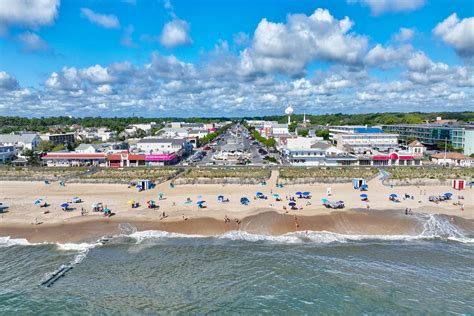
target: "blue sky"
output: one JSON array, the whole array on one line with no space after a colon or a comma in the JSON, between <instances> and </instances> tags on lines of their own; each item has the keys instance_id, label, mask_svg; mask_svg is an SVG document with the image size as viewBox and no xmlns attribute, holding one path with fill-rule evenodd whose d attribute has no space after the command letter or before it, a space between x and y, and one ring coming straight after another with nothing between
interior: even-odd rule
<instances>
[{"instance_id":1,"label":"blue sky","mask_svg":"<svg viewBox=\"0 0 474 316\"><path fill-rule=\"evenodd\" d=\"M336 0L236 1L133 0L121 1L0 0L0 115L42 116L57 115L127 116L131 113L146 116L182 116L251 115L281 113L290 102L298 112L310 113L457 110L473 110L474 7L469 0Z\"/></svg>"}]
</instances>

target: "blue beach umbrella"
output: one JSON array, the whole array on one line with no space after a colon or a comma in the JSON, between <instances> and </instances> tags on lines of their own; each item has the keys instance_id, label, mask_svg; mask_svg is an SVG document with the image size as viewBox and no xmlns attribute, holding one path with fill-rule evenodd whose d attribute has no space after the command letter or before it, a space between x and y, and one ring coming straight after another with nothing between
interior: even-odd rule
<instances>
[{"instance_id":1,"label":"blue beach umbrella","mask_svg":"<svg viewBox=\"0 0 474 316\"><path fill-rule=\"evenodd\" d=\"M362 198L366 198L369 196L366 194L360 194L360 197Z\"/></svg>"},{"instance_id":2,"label":"blue beach umbrella","mask_svg":"<svg viewBox=\"0 0 474 316\"><path fill-rule=\"evenodd\" d=\"M299 191L294 194L298 195L302 195L302 192Z\"/></svg>"},{"instance_id":3,"label":"blue beach umbrella","mask_svg":"<svg viewBox=\"0 0 474 316\"><path fill-rule=\"evenodd\" d=\"M68 203L64 203L60 205L62 207L60 208L65 208L69 207L69 204Z\"/></svg>"},{"instance_id":4,"label":"blue beach umbrella","mask_svg":"<svg viewBox=\"0 0 474 316\"><path fill-rule=\"evenodd\" d=\"M324 203L329 203L329 200L325 198L323 198L320 200Z\"/></svg>"},{"instance_id":5,"label":"blue beach umbrella","mask_svg":"<svg viewBox=\"0 0 474 316\"><path fill-rule=\"evenodd\" d=\"M397 197L397 194L390 194L390 197L395 197L393 198Z\"/></svg>"},{"instance_id":6,"label":"blue beach umbrella","mask_svg":"<svg viewBox=\"0 0 474 316\"><path fill-rule=\"evenodd\" d=\"M296 206L296 203L294 202L291 202L287 205L294 207L292 206Z\"/></svg>"},{"instance_id":7,"label":"blue beach umbrella","mask_svg":"<svg viewBox=\"0 0 474 316\"><path fill-rule=\"evenodd\" d=\"M277 198L280 196L278 193L273 194L274 197Z\"/></svg>"},{"instance_id":8,"label":"blue beach umbrella","mask_svg":"<svg viewBox=\"0 0 474 316\"><path fill-rule=\"evenodd\" d=\"M445 197L450 198L452 195L452 193L448 192L444 194Z\"/></svg>"},{"instance_id":9,"label":"blue beach umbrella","mask_svg":"<svg viewBox=\"0 0 474 316\"><path fill-rule=\"evenodd\" d=\"M364 184L359 187L362 189L368 189L368 185L366 184Z\"/></svg>"},{"instance_id":10,"label":"blue beach umbrella","mask_svg":"<svg viewBox=\"0 0 474 316\"><path fill-rule=\"evenodd\" d=\"M219 195L217 198L219 199L217 200L223 200L224 198L224 196L223 195Z\"/></svg>"},{"instance_id":11,"label":"blue beach umbrella","mask_svg":"<svg viewBox=\"0 0 474 316\"><path fill-rule=\"evenodd\" d=\"M259 196L264 194L261 192L256 192L256 196Z\"/></svg>"},{"instance_id":12,"label":"blue beach umbrella","mask_svg":"<svg viewBox=\"0 0 474 316\"><path fill-rule=\"evenodd\" d=\"M205 203L205 201L197 201L197 203L196 201L197 205L201 205Z\"/></svg>"},{"instance_id":13,"label":"blue beach umbrella","mask_svg":"<svg viewBox=\"0 0 474 316\"><path fill-rule=\"evenodd\" d=\"M312 194L309 192L303 192L303 193L304 196L308 196Z\"/></svg>"},{"instance_id":14,"label":"blue beach umbrella","mask_svg":"<svg viewBox=\"0 0 474 316\"><path fill-rule=\"evenodd\" d=\"M37 205L41 203L42 201L42 199L38 199L36 200L35 200L34 204Z\"/></svg>"}]
</instances>

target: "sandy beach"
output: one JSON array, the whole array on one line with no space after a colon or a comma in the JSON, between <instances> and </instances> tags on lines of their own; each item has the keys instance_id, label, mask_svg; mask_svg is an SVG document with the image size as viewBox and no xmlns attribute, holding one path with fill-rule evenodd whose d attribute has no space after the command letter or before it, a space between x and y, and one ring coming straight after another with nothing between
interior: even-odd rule
<instances>
[{"instance_id":1,"label":"sandy beach","mask_svg":"<svg viewBox=\"0 0 474 316\"><path fill-rule=\"evenodd\" d=\"M140 192L135 188L117 184L67 184L63 188L56 182L47 185L42 182L0 182L0 201L8 205L7 212L0 214L0 236L9 236L13 238L25 238L32 242L75 242L95 240L101 236L120 233L119 224L128 223L140 230L159 230L189 234L215 235L234 230L240 230L252 233L277 235L295 231L327 231L344 234L385 235L417 235L424 229L415 216L405 216L405 209L411 209L414 214L444 214L463 229L474 232L474 198L470 190L456 191L448 186L433 186L419 187L415 186L391 187L383 185L378 178L369 181L368 203L361 200L359 190L355 190L351 184L288 185L281 188L276 187L277 171L273 171L267 185L227 185L205 184L170 186L169 182L161 183L153 189ZM312 199L296 199L297 210L289 210L287 196L292 196L298 191L310 191ZM345 210L333 210L325 208L320 201L323 197L333 201L344 200ZM91 210L91 204L99 202L110 209L115 214L110 218ZM447 192L454 193L451 200L436 204L427 200L430 195L441 195ZM71 204L71 211L63 211L59 206L77 196L84 202ZM40 198L51 205L46 208L35 206L34 201ZM160 209L149 209L145 203L153 199ZM397 194L400 202L396 203L387 199L391 193ZM247 206L239 204L242 196L248 197L251 203ZM261 192L269 198L254 200L256 192ZM129 199L141 203L138 208L130 207ZM227 203L217 202L219 194L229 199ZM201 209L195 203L204 199L206 207ZM279 194L283 201L276 201L272 194ZM403 199L405 193L412 195L413 199ZM81 216L81 207L89 213L85 216ZM327 196L327 187L331 188L332 196ZM166 213L166 218L160 219L162 212ZM159 200L158 193L163 193L163 199ZM224 222L225 215L229 218L230 222ZM463 206L463 211L460 205L453 205L459 201ZM465 199L457 200L461 194ZM189 197L192 203L185 203Z\"/></svg>"}]
</instances>

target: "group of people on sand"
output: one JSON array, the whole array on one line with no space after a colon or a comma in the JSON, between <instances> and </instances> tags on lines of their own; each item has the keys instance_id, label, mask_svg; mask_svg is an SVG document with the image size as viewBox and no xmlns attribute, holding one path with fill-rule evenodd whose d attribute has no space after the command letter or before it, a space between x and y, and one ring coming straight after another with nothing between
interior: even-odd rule
<instances>
[{"instance_id":1,"label":"group of people on sand","mask_svg":"<svg viewBox=\"0 0 474 316\"><path fill-rule=\"evenodd\" d=\"M224 223L232 222L231 221L231 220L226 214L224 217ZM237 218L234 219L234 220L237 225L240 225L241 223L241 221Z\"/></svg>"},{"instance_id":2,"label":"group of people on sand","mask_svg":"<svg viewBox=\"0 0 474 316\"><path fill-rule=\"evenodd\" d=\"M168 217L164 211L160 213L160 220L162 220Z\"/></svg>"},{"instance_id":3,"label":"group of people on sand","mask_svg":"<svg viewBox=\"0 0 474 316\"><path fill-rule=\"evenodd\" d=\"M410 208L406 208L405 211L405 215L413 215L412 209Z\"/></svg>"}]
</instances>

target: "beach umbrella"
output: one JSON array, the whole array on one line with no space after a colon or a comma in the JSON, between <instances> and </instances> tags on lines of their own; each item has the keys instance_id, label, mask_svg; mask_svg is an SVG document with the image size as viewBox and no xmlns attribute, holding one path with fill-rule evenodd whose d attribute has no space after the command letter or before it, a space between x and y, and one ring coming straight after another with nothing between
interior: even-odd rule
<instances>
[{"instance_id":1,"label":"beach umbrella","mask_svg":"<svg viewBox=\"0 0 474 316\"><path fill-rule=\"evenodd\" d=\"M219 199L217 200L223 200L224 198L224 196L223 195L219 195L217 198Z\"/></svg>"},{"instance_id":2,"label":"beach umbrella","mask_svg":"<svg viewBox=\"0 0 474 316\"><path fill-rule=\"evenodd\" d=\"M364 184L359 187L362 189L368 189L368 185L366 184Z\"/></svg>"},{"instance_id":3,"label":"beach umbrella","mask_svg":"<svg viewBox=\"0 0 474 316\"><path fill-rule=\"evenodd\" d=\"M397 194L390 194L390 197L396 198L397 196Z\"/></svg>"},{"instance_id":4,"label":"beach umbrella","mask_svg":"<svg viewBox=\"0 0 474 316\"><path fill-rule=\"evenodd\" d=\"M452 195L452 193L448 192L444 194L445 197L450 198Z\"/></svg>"},{"instance_id":5,"label":"beach umbrella","mask_svg":"<svg viewBox=\"0 0 474 316\"><path fill-rule=\"evenodd\" d=\"M360 197L362 198L366 198L369 196L366 194L360 194Z\"/></svg>"},{"instance_id":6,"label":"beach umbrella","mask_svg":"<svg viewBox=\"0 0 474 316\"><path fill-rule=\"evenodd\" d=\"M303 192L303 193L304 196L308 196L312 194L309 192Z\"/></svg>"},{"instance_id":7,"label":"beach umbrella","mask_svg":"<svg viewBox=\"0 0 474 316\"><path fill-rule=\"evenodd\" d=\"M37 205L41 203L42 201L42 199L38 199L36 200L35 200L34 204Z\"/></svg>"},{"instance_id":8,"label":"beach umbrella","mask_svg":"<svg viewBox=\"0 0 474 316\"><path fill-rule=\"evenodd\" d=\"M320 200L324 203L328 203L329 202L328 199L324 198L323 198Z\"/></svg>"},{"instance_id":9,"label":"beach umbrella","mask_svg":"<svg viewBox=\"0 0 474 316\"><path fill-rule=\"evenodd\" d=\"M163 197L165 195L163 193L159 193L158 195L159 197Z\"/></svg>"},{"instance_id":10,"label":"beach umbrella","mask_svg":"<svg viewBox=\"0 0 474 316\"><path fill-rule=\"evenodd\" d=\"M91 204L92 209L93 208L96 208L98 205L95 203Z\"/></svg>"},{"instance_id":11,"label":"beach umbrella","mask_svg":"<svg viewBox=\"0 0 474 316\"><path fill-rule=\"evenodd\" d=\"M60 205L62 207L60 208L65 208L69 207L69 204L68 203L64 203Z\"/></svg>"},{"instance_id":12,"label":"beach umbrella","mask_svg":"<svg viewBox=\"0 0 474 316\"><path fill-rule=\"evenodd\" d=\"M257 196L262 195L264 194L261 192L256 192L256 194Z\"/></svg>"},{"instance_id":13,"label":"beach umbrella","mask_svg":"<svg viewBox=\"0 0 474 316\"><path fill-rule=\"evenodd\" d=\"M154 200L150 200L145 203L149 204L155 204L155 201Z\"/></svg>"},{"instance_id":14,"label":"beach umbrella","mask_svg":"<svg viewBox=\"0 0 474 316\"><path fill-rule=\"evenodd\" d=\"M278 193L273 194L274 197L277 198L280 196Z\"/></svg>"},{"instance_id":15,"label":"beach umbrella","mask_svg":"<svg viewBox=\"0 0 474 316\"><path fill-rule=\"evenodd\" d=\"M302 195L302 192L299 191L294 194L298 195Z\"/></svg>"},{"instance_id":16,"label":"beach umbrella","mask_svg":"<svg viewBox=\"0 0 474 316\"><path fill-rule=\"evenodd\" d=\"M130 200L129 199L128 204L135 204L135 201L134 200Z\"/></svg>"},{"instance_id":17,"label":"beach umbrella","mask_svg":"<svg viewBox=\"0 0 474 316\"><path fill-rule=\"evenodd\" d=\"M294 207L292 206L296 206L296 203L294 202L291 202L287 205Z\"/></svg>"},{"instance_id":18,"label":"beach umbrella","mask_svg":"<svg viewBox=\"0 0 474 316\"><path fill-rule=\"evenodd\" d=\"M195 204L201 205L205 203L205 201L197 201L197 203Z\"/></svg>"}]
</instances>

